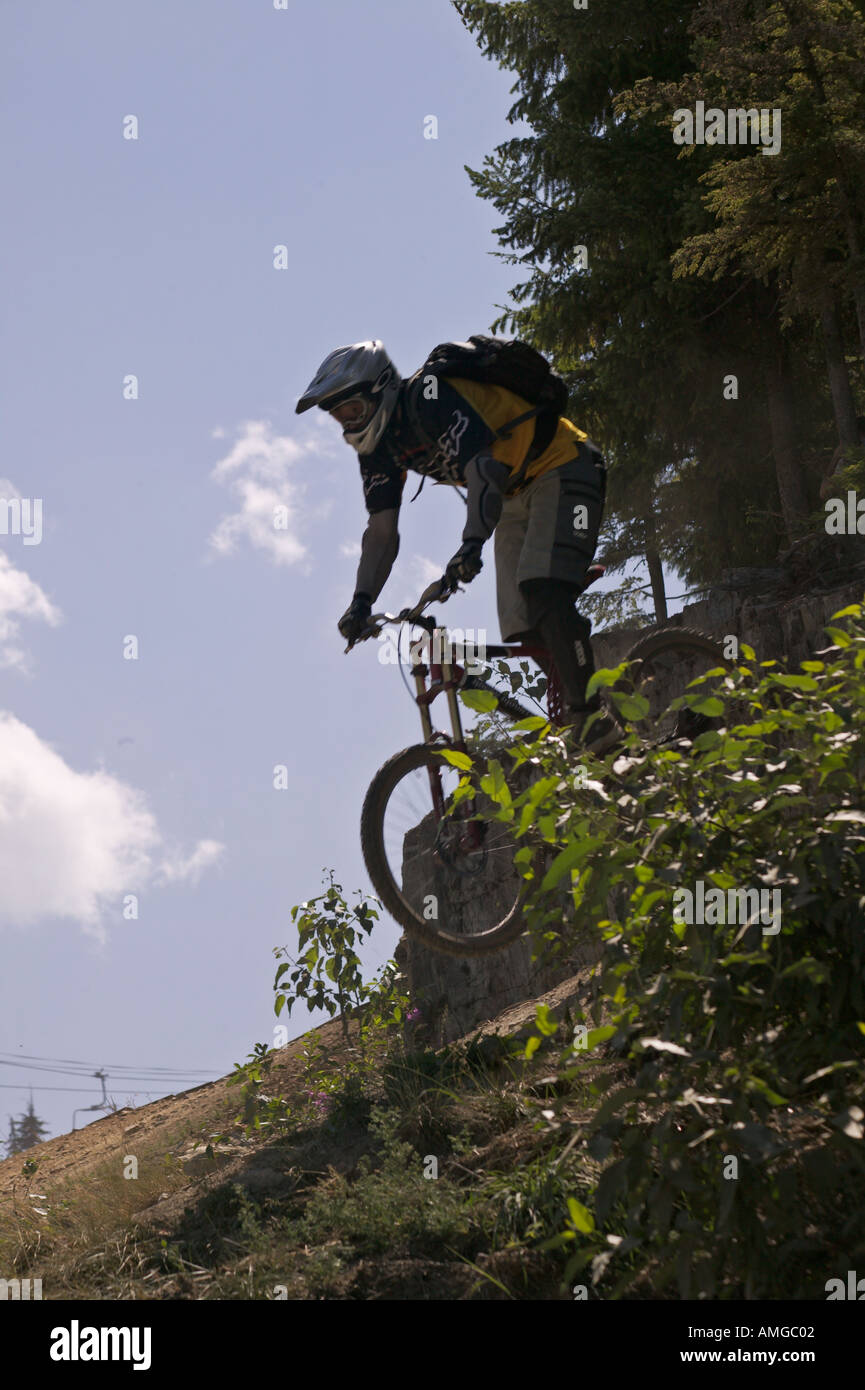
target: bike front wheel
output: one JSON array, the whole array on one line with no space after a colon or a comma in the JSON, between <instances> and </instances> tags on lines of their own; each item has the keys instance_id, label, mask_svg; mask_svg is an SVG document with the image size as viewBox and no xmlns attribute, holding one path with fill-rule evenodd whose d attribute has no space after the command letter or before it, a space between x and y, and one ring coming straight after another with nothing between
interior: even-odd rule
<instances>
[{"instance_id":1,"label":"bike front wheel","mask_svg":"<svg viewBox=\"0 0 865 1390\"><path fill-rule=\"evenodd\" d=\"M395 755L378 771L367 792L361 818L362 849L369 876L384 906L402 926L430 946L451 956L476 957L497 951L513 942L525 930L522 907L530 885L514 864L514 853L526 842L515 839L512 823L485 818L496 806L481 792L455 805L453 797L462 774L441 757L441 745L418 744ZM476 786L486 770L483 759L475 759L472 780ZM442 799L437 809L432 795L431 772L441 788ZM533 855L532 868L536 874L541 851Z\"/></svg>"}]
</instances>

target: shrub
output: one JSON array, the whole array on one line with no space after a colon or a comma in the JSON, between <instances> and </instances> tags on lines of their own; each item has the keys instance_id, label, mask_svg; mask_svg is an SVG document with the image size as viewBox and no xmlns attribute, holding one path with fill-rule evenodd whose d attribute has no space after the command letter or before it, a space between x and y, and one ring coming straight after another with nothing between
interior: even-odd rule
<instances>
[{"instance_id":1,"label":"shrub","mask_svg":"<svg viewBox=\"0 0 865 1390\"><path fill-rule=\"evenodd\" d=\"M865 1259L865 1219L860 1198L865 1172L861 1100L865 1078L865 757L865 627L860 604L834 615L829 648L792 675L746 648L737 668L704 675L677 703L717 714L723 722L691 742L649 749L631 736L625 750L608 757L585 787L572 776L560 739L550 735L511 753L516 764L532 757L538 776L533 787L513 799L512 813L527 842L516 858L528 865L531 839L545 841L555 856L533 895L528 919L539 932L561 917L560 893L567 888L581 929L592 928L604 938L597 1003L559 1060L564 1075L578 1076L587 1056L605 1043L628 1062L626 1084L595 1076L590 1087L598 1106L582 1140L604 1170L581 1191L571 1193L552 1244L570 1252L565 1280L587 1267L608 1296L637 1291L650 1281L653 1292L692 1297L824 1297L824 1283ZM733 891L764 891L781 912L775 921L742 911ZM708 896L707 920L676 920L699 882ZM625 673L621 666L594 679L615 688Z\"/></svg>"}]
</instances>

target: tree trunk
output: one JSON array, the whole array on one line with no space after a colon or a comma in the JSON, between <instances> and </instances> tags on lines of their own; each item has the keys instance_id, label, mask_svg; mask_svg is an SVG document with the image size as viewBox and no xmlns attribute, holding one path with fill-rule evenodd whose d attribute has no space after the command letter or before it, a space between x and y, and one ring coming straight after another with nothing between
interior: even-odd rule
<instances>
[{"instance_id":1,"label":"tree trunk","mask_svg":"<svg viewBox=\"0 0 865 1390\"><path fill-rule=\"evenodd\" d=\"M796 448L796 432L792 384L785 346L776 327L776 342L770 348L766 372L766 391L777 486L781 504L784 527L788 542L792 545L796 532L796 522L808 512L808 500L801 462Z\"/></svg>"},{"instance_id":2,"label":"tree trunk","mask_svg":"<svg viewBox=\"0 0 865 1390\"><path fill-rule=\"evenodd\" d=\"M662 563L660 555L654 544L654 524L650 519L646 524L648 538L645 551L645 559L647 564L652 591L656 622L661 623L667 621L668 613Z\"/></svg>"},{"instance_id":3,"label":"tree trunk","mask_svg":"<svg viewBox=\"0 0 865 1390\"><path fill-rule=\"evenodd\" d=\"M858 433L856 425L856 413L844 351L836 297L827 284L822 290L820 302L820 315L829 380L837 429L840 444L854 447L858 445Z\"/></svg>"},{"instance_id":4,"label":"tree trunk","mask_svg":"<svg viewBox=\"0 0 865 1390\"><path fill-rule=\"evenodd\" d=\"M862 182L855 169L850 170L848 154L834 145L832 152L835 168L835 190L839 203L851 257L856 263L860 260L862 244L860 229L865 212L861 194ZM817 101L828 113L829 103L822 75L810 39L814 31L813 23L809 26L801 6L793 0L781 0L781 6L786 16L802 59L804 70L812 86ZM856 310L861 352L865 359L865 287L858 278L851 290Z\"/></svg>"},{"instance_id":5,"label":"tree trunk","mask_svg":"<svg viewBox=\"0 0 865 1390\"><path fill-rule=\"evenodd\" d=\"M862 265L862 240L860 234L856 209L853 205L841 180L839 180L837 186L851 259L857 265ZM851 292L855 307L861 354L865 361L865 282L861 273L857 273Z\"/></svg>"}]
</instances>

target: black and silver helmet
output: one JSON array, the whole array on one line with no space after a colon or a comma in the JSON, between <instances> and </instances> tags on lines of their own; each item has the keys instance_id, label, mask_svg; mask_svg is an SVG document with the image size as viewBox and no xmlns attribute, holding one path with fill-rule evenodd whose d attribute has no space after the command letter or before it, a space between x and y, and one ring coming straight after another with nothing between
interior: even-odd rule
<instances>
[{"instance_id":1,"label":"black and silver helmet","mask_svg":"<svg viewBox=\"0 0 865 1390\"><path fill-rule=\"evenodd\" d=\"M367 396L375 408L358 431L343 431L343 438L361 455L371 453L381 438L395 407L401 383L400 377L380 340L362 342L336 349L322 363L310 384L297 403L296 413L302 413L315 405L325 410L330 410L357 395Z\"/></svg>"}]
</instances>

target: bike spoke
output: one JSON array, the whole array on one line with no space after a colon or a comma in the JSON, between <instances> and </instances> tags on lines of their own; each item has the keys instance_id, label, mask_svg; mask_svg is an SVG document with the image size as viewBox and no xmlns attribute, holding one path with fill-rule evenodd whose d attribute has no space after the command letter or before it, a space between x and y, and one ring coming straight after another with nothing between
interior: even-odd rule
<instances>
[{"instance_id":1,"label":"bike spoke","mask_svg":"<svg viewBox=\"0 0 865 1390\"><path fill-rule=\"evenodd\" d=\"M428 770L424 767L413 770L397 784L388 800L382 824L382 845L390 874L412 911L457 932L484 930L508 914L520 885L513 869L514 839L509 827L494 821L478 822L463 804L454 815L438 816L433 809ZM443 763L440 774L446 807L460 780L460 773Z\"/></svg>"}]
</instances>

